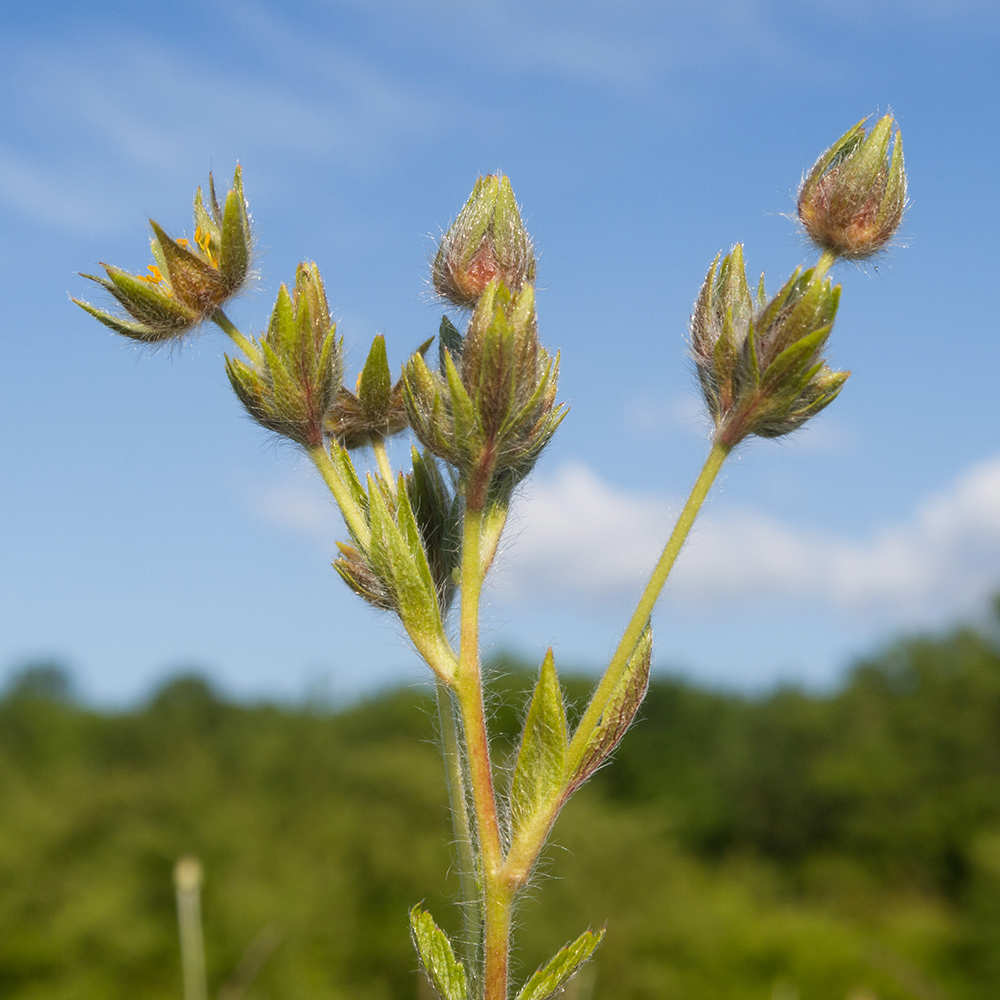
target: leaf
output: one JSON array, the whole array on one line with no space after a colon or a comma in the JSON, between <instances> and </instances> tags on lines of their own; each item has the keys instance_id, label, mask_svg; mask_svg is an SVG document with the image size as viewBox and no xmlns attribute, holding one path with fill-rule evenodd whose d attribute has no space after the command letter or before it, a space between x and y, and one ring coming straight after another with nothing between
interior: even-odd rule
<instances>
[{"instance_id":1,"label":"leaf","mask_svg":"<svg viewBox=\"0 0 1000 1000\"><path fill-rule=\"evenodd\" d=\"M518 994L516 1000L547 1000L559 992L579 969L590 957L601 941L605 932L605 927L598 932L586 931L575 941L562 948L545 966L538 969L530 978Z\"/></svg>"},{"instance_id":2,"label":"leaf","mask_svg":"<svg viewBox=\"0 0 1000 1000\"><path fill-rule=\"evenodd\" d=\"M564 703L550 648L543 662L528 711L511 785L511 809L516 831L539 808L564 791L568 738Z\"/></svg>"},{"instance_id":3,"label":"leaf","mask_svg":"<svg viewBox=\"0 0 1000 1000\"><path fill-rule=\"evenodd\" d=\"M648 688L652 642L651 626L648 622L621 676L607 703L600 719L589 739L581 759L570 778L569 791L573 791L588 778L616 747L634 719Z\"/></svg>"},{"instance_id":4,"label":"leaf","mask_svg":"<svg viewBox=\"0 0 1000 1000\"><path fill-rule=\"evenodd\" d=\"M447 935L438 927L429 913L416 905L410 912L411 936L422 965L430 983L441 1000L467 1000L467 979L464 967L455 955Z\"/></svg>"}]
</instances>

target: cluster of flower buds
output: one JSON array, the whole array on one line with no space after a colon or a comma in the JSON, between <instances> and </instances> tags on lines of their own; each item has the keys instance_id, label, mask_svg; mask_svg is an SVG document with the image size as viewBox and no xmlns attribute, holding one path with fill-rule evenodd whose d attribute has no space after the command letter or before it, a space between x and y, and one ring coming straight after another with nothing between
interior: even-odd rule
<instances>
[{"instance_id":1,"label":"cluster of flower buds","mask_svg":"<svg viewBox=\"0 0 1000 1000\"><path fill-rule=\"evenodd\" d=\"M324 427L338 399L343 375L342 349L332 322L321 277L315 263L303 263L298 266L294 291L290 294L286 285L281 285L266 334L260 341L250 341L257 354L248 362L227 357L226 369L233 389L252 417L262 425L308 448L321 445L324 439Z\"/></svg>"},{"instance_id":2,"label":"cluster of flower buds","mask_svg":"<svg viewBox=\"0 0 1000 1000\"><path fill-rule=\"evenodd\" d=\"M867 135L863 121L854 126L819 158L803 182L798 197L798 215L807 233L820 248L837 256L853 260L866 258L884 248L900 225L906 202L906 183L901 135L897 129L890 157L889 145L893 135L894 122L891 115L884 115Z\"/></svg>"},{"instance_id":3,"label":"cluster of flower buds","mask_svg":"<svg viewBox=\"0 0 1000 1000\"><path fill-rule=\"evenodd\" d=\"M441 241L432 268L433 285L438 294L458 307L473 308L492 282L502 282L510 291L518 292L535 278L535 259L530 238L523 224L509 180L505 175L488 175L479 178L468 201Z\"/></svg>"},{"instance_id":4,"label":"cluster of flower buds","mask_svg":"<svg viewBox=\"0 0 1000 1000\"><path fill-rule=\"evenodd\" d=\"M403 372L404 396L411 427L427 449L458 469L468 504L480 510L491 500L506 500L513 488L532 468L565 414L564 405L555 403L559 357L552 358L538 341L533 288L529 284L517 293L501 283L491 282L479 298L464 338L445 319L442 324L442 367L434 373L419 354L412 357Z\"/></svg>"},{"instance_id":5,"label":"cluster of flower buds","mask_svg":"<svg viewBox=\"0 0 1000 1000\"><path fill-rule=\"evenodd\" d=\"M393 484L369 474L366 486L361 483L346 450L333 441L330 451L338 474L347 487L363 528L351 532L354 545L338 544L341 554L333 565L351 588L373 606L396 613L419 651L444 679L450 680L450 654L443 623L454 594L456 569L459 557L459 504L447 487L433 458L413 451L413 471Z\"/></svg>"},{"instance_id":6,"label":"cluster of flower buds","mask_svg":"<svg viewBox=\"0 0 1000 1000\"><path fill-rule=\"evenodd\" d=\"M108 276L82 275L106 288L132 318L126 318L106 312L78 299L73 300L86 311L117 333L145 343L158 343L178 337L209 318L244 285L249 273L252 245L249 217L243 191L241 169L237 166L232 187L220 207L211 176L209 185L210 205L206 208L200 187L194 201L195 231L193 241L170 238L155 221L150 221L154 236L150 244L156 264L148 266L149 275L134 275L112 265L102 264Z\"/></svg>"},{"instance_id":7,"label":"cluster of flower buds","mask_svg":"<svg viewBox=\"0 0 1000 1000\"><path fill-rule=\"evenodd\" d=\"M695 306L691 331L692 349L704 397L716 427L716 441L730 448L752 433L764 437L779 437L796 429L834 400L850 373L830 370L821 357L836 315L840 291L826 278L817 279L813 271L797 270L770 302L765 298L763 274L755 297L751 295L746 279L741 245L737 245L720 263L717 257L711 266Z\"/></svg>"}]
</instances>

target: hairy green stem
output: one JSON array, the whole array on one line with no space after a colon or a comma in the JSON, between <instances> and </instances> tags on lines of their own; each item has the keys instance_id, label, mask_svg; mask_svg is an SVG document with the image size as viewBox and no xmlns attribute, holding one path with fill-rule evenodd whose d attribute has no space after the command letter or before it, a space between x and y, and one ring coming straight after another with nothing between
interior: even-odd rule
<instances>
[{"instance_id":1,"label":"hairy green stem","mask_svg":"<svg viewBox=\"0 0 1000 1000\"><path fill-rule=\"evenodd\" d=\"M821 279L825 276L837 259L837 255L829 250L822 251L818 261L814 268L813 280L817 281Z\"/></svg>"},{"instance_id":2,"label":"hairy green stem","mask_svg":"<svg viewBox=\"0 0 1000 1000\"><path fill-rule=\"evenodd\" d=\"M594 693L572 739L567 757L568 772L572 773L583 757L590 736L599 722L607 703L620 679L650 617L652 611L711 486L732 447L716 441L713 446L646 586L606 671Z\"/></svg>"},{"instance_id":3,"label":"hairy green stem","mask_svg":"<svg viewBox=\"0 0 1000 1000\"><path fill-rule=\"evenodd\" d=\"M380 436L372 440L372 448L380 473L387 483L391 491L395 494L396 486L396 479L386 451L384 438Z\"/></svg>"},{"instance_id":4,"label":"hairy green stem","mask_svg":"<svg viewBox=\"0 0 1000 1000\"><path fill-rule=\"evenodd\" d=\"M308 454L333 495L350 530L354 536L363 547L367 547L370 542L370 530L348 489L341 478L325 445L317 445L307 449Z\"/></svg>"},{"instance_id":5,"label":"hairy green stem","mask_svg":"<svg viewBox=\"0 0 1000 1000\"><path fill-rule=\"evenodd\" d=\"M483 1000L506 1000L508 970L511 893L503 876L503 849L498 820L483 699L479 643L479 613L482 587L486 569L482 552L483 532L483 510L467 506L464 517L461 576L461 608L459 665L455 682L455 690L462 720L482 870L483 960Z\"/></svg>"},{"instance_id":6,"label":"hairy green stem","mask_svg":"<svg viewBox=\"0 0 1000 1000\"><path fill-rule=\"evenodd\" d=\"M254 364L258 365L262 363L264 359L260 350L231 322L222 309L218 307L209 319L217 324L250 359Z\"/></svg>"},{"instance_id":7,"label":"hairy green stem","mask_svg":"<svg viewBox=\"0 0 1000 1000\"><path fill-rule=\"evenodd\" d=\"M476 865L475 851L466 795L466 783L463 771L462 753L455 716L456 706L448 686L438 678L435 686L442 744L459 869L465 930L464 955L467 969L473 968L478 957L481 941L482 919Z\"/></svg>"}]
</instances>

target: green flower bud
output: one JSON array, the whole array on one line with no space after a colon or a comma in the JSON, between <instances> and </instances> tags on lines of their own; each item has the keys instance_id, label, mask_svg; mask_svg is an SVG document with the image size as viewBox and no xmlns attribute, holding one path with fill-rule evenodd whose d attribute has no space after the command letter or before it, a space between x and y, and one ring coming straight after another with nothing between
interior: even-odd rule
<instances>
[{"instance_id":1,"label":"green flower bud","mask_svg":"<svg viewBox=\"0 0 1000 1000\"><path fill-rule=\"evenodd\" d=\"M116 332L141 342L154 343L176 338L209 318L243 286L249 274L252 243L249 218L243 190L241 168L237 166L233 183L222 207L218 203L210 174L210 211L205 207L201 187L197 191L194 204L195 228L194 240L171 239L155 221L149 221L155 235L150 244L156 264L148 266L149 275L133 275L111 265L103 264L108 278L83 274L110 292L131 318L127 319L101 310L84 301L73 299L83 309Z\"/></svg>"},{"instance_id":2,"label":"green flower bud","mask_svg":"<svg viewBox=\"0 0 1000 1000\"><path fill-rule=\"evenodd\" d=\"M261 341L251 341L259 351L259 358L249 362L226 357L226 369L233 389L252 417L265 427L307 447L314 447L323 443L324 426L340 392L343 371L341 343L336 339L336 329L331 320L322 280L315 263L302 263L298 267L294 292L290 294L285 284L280 287L267 332Z\"/></svg>"},{"instance_id":3,"label":"green flower bud","mask_svg":"<svg viewBox=\"0 0 1000 1000\"><path fill-rule=\"evenodd\" d=\"M750 434L773 438L793 431L831 402L839 392L850 373L833 371L823 362L822 351L832 329L841 291L827 279L814 280L814 272L797 270L770 302L766 300L762 275L756 296L752 296L747 284L741 246L737 245L720 263L718 258L713 262L695 306L691 329L692 350L703 394L716 427L716 439L730 448Z\"/></svg>"},{"instance_id":4,"label":"green flower bud","mask_svg":"<svg viewBox=\"0 0 1000 1000\"><path fill-rule=\"evenodd\" d=\"M505 175L489 175L479 178L467 203L442 239L432 267L432 279L435 290L444 298L460 307L473 307L491 282L501 282L515 293L535 278L535 259L530 238L523 224L509 180Z\"/></svg>"},{"instance_id":5,"label":"green flower bud","mask_svg":"<svg viewBox=\"0 0 1000 1000\"><path fill-rule=\"evenodd\" d=\"M366 362L359 376L355 393L342 386L334 406L327 415L325 431L341 445L350 451L401 432L408 426L403 396L402 378L393 385L387 358L384 337L379 334L374 340ZM428 340L416 350L423 355L432 341Z\"/></svg>"},{"instance_id":6,"label":"green flower bud","mask_svg":"<svg viewBox=\"0 0 1000 1000\"><path fill-rule=\"evenodd\" d=\"M396 490L379 477L368 476L364 517L369 530L364 541L354 536L355 546L339 544L341 555L333 565L352 590L373 606L395 612L420 653L445 680L450 680L451 657L443 623L454 589L452 572L457 556L457 505L447 495L436 469L432 470L418 457L420 472L407 477L400 475ZM427 491L442 492L432 500ZM442 579L431 566L448 576Z\"/></svg>"},{"instance_id":7,"label":"green flower bud","mask_svg":"<svg viewBox=\"0 0 1000 1000\"><path fill-rule=\"evenodd\" d=\"M798 215L808 235L821 249L851 260L862 259L876 253L885 246L899 227L906 204L906 181L901 134L896 130L891 156L888 152L894 124L892 115L884 115L866 137L864 121L855 125L820 157L802 184L798 197Z\"/></svg>"},{"instance_id":8,"label":"green flower bud","mask_svg":"<svg viewBox=\"0 0 1000 1000\"><path fill-rule=\"evenodd\" d=\"M529 285L516 294L502 284L490 283L479 300L460 350L443 349L444 372L432 372L421 356L414 356L403 370L404 397L412 429L428 450L458 468L467 503L480 510L489 499L504 500L520 479L528 474L565 414L564 405L555 403L558 374L558 355L553 359L538 342L533 288ZM454 342L454 328L445 321L441 327Z\"/></svg>"}]
</instances>

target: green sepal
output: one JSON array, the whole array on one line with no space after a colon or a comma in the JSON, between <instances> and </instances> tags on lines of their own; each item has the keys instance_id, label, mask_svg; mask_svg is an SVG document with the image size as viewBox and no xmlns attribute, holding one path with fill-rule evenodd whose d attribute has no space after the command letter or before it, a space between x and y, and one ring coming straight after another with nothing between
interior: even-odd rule
<instances>
[{"instance_id":1,"label":"green sepal","mask_svg":"<svg viewBox=\"0 0 1000 1000\"><path fill-rule=\"evenodd\" d=\"M565 785L568 738L564 703L551 648L543 661L525 721L523 733L511 783L510 805L515 837L521 825L539 809L564 792Z\"/></svg>"},{"instance_id":2,"label":"green sepal","mask_svg":"<svg viewBox=\"0 0 1000 1000\"><path fill-rule=\"evenodd\" d=\"M213 217L205 207L202 190L200 186L196 191L194 203L194 215L196 227L208 233L212 241L217 245L221 245L222 235L218 225Z\"/></svg>"},{"instance_id":3,"label":"green sepal","mask_svg":"<svg viewBox=\"0 0 1000 1000\"><path fill-rule=\"evenodd\" d=\"M885 191L879 209L879 221L883 221L892 213L902 211L901 204L905 198L906 184L902 142L901 133L897 129L895 138Z\"/></svg>"},{"instance_id":4,"label":"green sepal","mask_svg":"<svg viewBox=\"0 0 1000 1000\"><path fill-rule=\"evenodd\" d=\"M442 316L438 337L439 369L443 375L445 371L445 351L450 352L453 358L457 360L461 358L464 340L462 335L447 316Z\"/></svg>"},{"instance_id":5,"label":"green sepal","mask_svg":"<svg viewBox=\"0 0 1000 1000\"><path fill-rule=\"evenodd\" d=\"M446 375L451 399L452 418L454 422L454 437L457 442L468 443L478 441L479 437L475 407L464 386L460 375L450 354L445 354Z\"/></svg>"},{"instance_id":6,"label":"green sepal","mask_svg":"<svg viewBox=\"0 0 1000 1000\"><path fill-rule=\"evenodd\" d=\"M159 288L156 284L142 279L111 265L104 265L110 281L105 281L94 276L84 275L105 287L128 311L136 320L154 326L175 331L182 330L199 322L201 318L198 312Z\"/></svg>"},{"instance_id":7,"label":"green sepal","mask_svg":"<svg viewBox=\"0 0 1000 1000\"><path fill-rule=\"evenodd\" d=\"M249 269L251 241L249 222L243 190L241 167L237 166L234 174L233 187L227 194L222 218L219 260L219 267L226 290L234 290L240 287L246 278Z\"/></svg>"},{"instance_id":8,"label":"green sepal","mask_svg":"<svg viewBox=\"0 0 1000 1000\"><path fill-rule=\"evenodd\" d=\"M648 688L651 658L652 640L651 626L648 622L627 662L626 667L611 694L599 720L588 740L582 756L569 778L569 791L574 790L588 778L616 747L633 721Z\"/></svg>"},{"instance_id":9,"label":"green sepal","mask_svg":"<svg viewBox=\"0 0 1000 1000\"><path fill-rule=\"evenodd\" d=\"M450 941L445 933L438 927L429 913L416 905L410 912L411 937L427 978L440 1000L469 1000L467 977L463 964L455 955Z\"/></svg>"},{"instance_id":10,"label":"green sepal","mask_svg":"<svg viewBox=\"0 0 1000 1000\"><path fill-rule=\"evenodd\" d=\"M575 941L565 946L544 966L539 968L529 979L518 993L516 1000L547 1000L556 995L591 956L603 939L605 928L601 928L598 932L586 931Z\"/></svg>"},{"instance_id":11,"label":"green sepal","mask_svg":"<svg viewBox=\"0 0 1000 1000\"><path fill-rule=\"evenodd\" d=\"M761 387L766 393L781 389L781 395L798 396L799 386L794 388L785 379L796 379L796 373L804 374L805 370L816 365L816 371L822 365L812 361L826 342L832 329L832 323L808 334L785 348L768 366L762 374Z\"/></svg>"},{"instance_id":12,"label":"green sepal","mask_svg":"<svg viewBox=\"0 0 1000 1000\"><path fill-rule=\"evenodd\" d=\"M71 298L72 301L93 317L115 332L134 340L146 343L157 343L175 337L175 331L155 329L145 324L124 320L101 310L82 300Z\"/></svg>"},{"instance_id":13,"label":"green sepal","mask_svg":"<svg viewBox=\"0 0 1000 1000\"><path fill-rule=\"evenodd\" d=\"M154 220L149 220L163 255L170 284L175 295L188 306L201 312L215 309L227 294L219 272L200 257L171 238Z\"/></svg>"},{"instance_id":14,"label":"green sepal","mask_svg":"<svg viewBox=\"0 0 1000 1000\"><path fill-rule=\"evenodd\" d=\"M387 357L384 335L378 335L374 339L358 381L358 398L367 419L374 424L386 421L391 406L392 396L392 379Z\"/></svg>"},{"instance_id":15,"label":"green sepal","mask_svg":"<svg viewBox=\"0 0 1000 1000\"><path fill-rule=\"evenodd\" d=\"M864 126L867 119L862 119L823 153L814 165L803 186L803 191L807 194L811 192L819 181L828 171L853 153L864 140L865 136Z\"/></svg>"}]
</instances>

